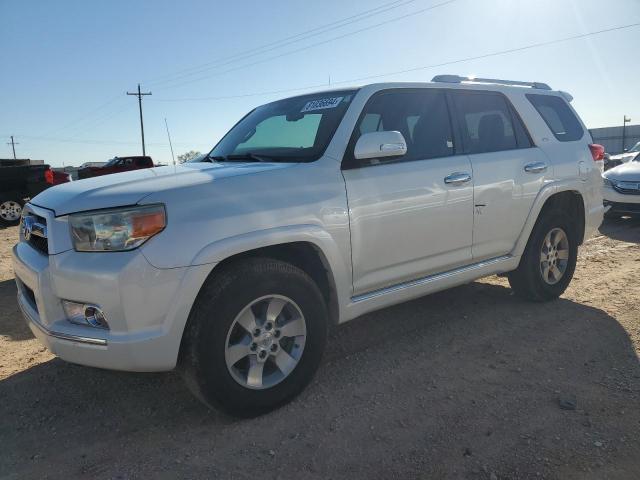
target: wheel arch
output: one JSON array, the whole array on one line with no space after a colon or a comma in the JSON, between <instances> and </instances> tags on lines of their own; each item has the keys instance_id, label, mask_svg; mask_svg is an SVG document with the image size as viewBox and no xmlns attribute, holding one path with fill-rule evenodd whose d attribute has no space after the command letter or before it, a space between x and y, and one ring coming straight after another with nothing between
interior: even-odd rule
<instances>
[{"instance_id":1,"label":"wheel arch","mask_svg":"<svg viewBox=\"0 0 640 480\"><path fill-rule=\"evenodd\" d=\"M310 276L319 288L326 302L331 324L338 324L339 308L336 283L330 263L323 251L317 244L309 241L294 241L289 242L267 245L240 252L227 257L216 265L211 272L208 278L232 264L250 258L269 258L289 263L299 268Z\"/></svg>"},{"instance_id":2,"label":"wheel arch","mask_svg":"<svg viewBox=\"0 0 640 480\"><path fill-rule=\"evenodd\" d=\"M568 183L555 183L547 186L539 193L537 197L526 221L520 236L512 252L513 256L520 256L523 254L530 236L538 219L548 211L557 209L569 212L576 221L576 233L579 245L584 242L585 224L585 213L586 209L585 200L583 195L579 188Z\"/></svg>"},{"instance_id":3,"label":"wheel arch","mask_svg":"<svg viewBox=\"0 0 640 480\"><path fill-rule=\"evenodd\" d=\"M330 324L338 324L340 313L338 294L339 289L336 285L336 280L330 262L322 249L315 242L298 240L288 242L269 244L237 252L227 256L213 266L200 285L189 310L189 314L180 333L180 342L178 354L178 364L185 351L185 334L188 330L192 311L201 292L207 282L214 276L235 263L252 258L271 258L289 263L299 268L309 275L318 286L325 300Z\"/></svg>"}]
</instances>

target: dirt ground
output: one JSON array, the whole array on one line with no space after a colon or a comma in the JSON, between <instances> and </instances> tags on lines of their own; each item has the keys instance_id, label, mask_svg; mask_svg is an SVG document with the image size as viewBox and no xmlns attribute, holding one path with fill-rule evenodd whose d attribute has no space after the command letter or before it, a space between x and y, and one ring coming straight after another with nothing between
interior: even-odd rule
<instances>
[{"instance_id":1,"label":"dirt ground","mask_svg":"<svg viewBox=\"0 0 640 480\"><path fill-rule=\"evenodd\" d=\"M312 385L291 404L255 420L237 420L207 409L193 399L176 374L129 374L71 365L53 357L34 340L17 310L9 250L16 240L16 228L0 230L0 478L121 479L138 478L383 479L428 478L497 479L534 478L579 479L640 479L640 221L622 220L603 224L600 234L582 247L574 281L561 300L545 304L529 304L514 298L504 278L493 277L368 315L332 331L322 367ZM575 409L561 409L561 403L575 401Z\"/></svg>"}]
</instances>

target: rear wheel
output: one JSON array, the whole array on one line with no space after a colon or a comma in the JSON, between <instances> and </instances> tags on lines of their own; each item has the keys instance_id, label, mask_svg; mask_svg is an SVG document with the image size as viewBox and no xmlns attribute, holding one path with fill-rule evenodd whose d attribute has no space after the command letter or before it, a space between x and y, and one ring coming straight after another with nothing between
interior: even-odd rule
<instances>
[{"instance_id":1,"label":"rear wheel","mask_svg":"<svg viewBox=\"0 0 640 480\"><path fill-rule=\"evenodd\" d=\"M307 385L319 366L327 335L327 312L324 300L317 286L307 274L294 266L280 261L265 258L245 260L225 267L205 283L193 308L183 342L180 366L189 388L207 405L219 407L232 414L240 416L252 416L267 412L289 401Z\"/></svg>"},{"instance_id":2,"label":"rear wheel","mask_svg":"<svg viewBox=\"0 0 640 480\"><path fill-rule=\"evenodd\" d=\"M538 221L532 232L519 265L516 270L508 274L509 283L516 294L525 299L536 301L547 301L559 297L567 288L573 276L577 258L577 249L578 245L576 227L571 218L563 212L557 211L551 211L544 214Z\"/></svg>"},{"instance_id":3,"label":"rear wheel","mask_svg":"<svg viewBox=\"0 0 640 480\"><path fill-rule=\"evenodd\" d=\"M24 202L20 199L11 197L2 197L0 200L0 223L7 225L15 225L19 223L21 216L23 205Z\"/></svg>"}]
</instances>

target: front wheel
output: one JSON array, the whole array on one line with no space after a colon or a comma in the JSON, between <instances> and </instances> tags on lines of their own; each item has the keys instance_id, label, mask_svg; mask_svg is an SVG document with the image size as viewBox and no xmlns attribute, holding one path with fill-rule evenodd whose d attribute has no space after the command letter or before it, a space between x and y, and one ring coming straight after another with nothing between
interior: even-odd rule
<instances>
[{"instance_id":1,"label":"front wheel","mask_svg":"<svg viewBox=\"0 0 640 480\"><path fill-rule=\"evenodd\" d=\"M21 199L9 197L10 198L0 198L0 223L8 226L13 225L17 225L20 220L23 206L23 202Z\"/></svg>"},{"instance_id":2,"label":"front wheel","mask_svg":"<svg viewBox=\"0 0 640 480\"><path fill-rule=\"evenodd\" d=\"M509 283L516 294L523 298L534 301L548 301L559 297L567 288L573 276L576 264L578 243L575 225L571 218L563 212L551 211L544 213L535 226L532 232L519 265L516 270L508 274Z\"/></svg>"},{"instance_id":3,"label":"front wheel","mask_svg":"<svg viewBox=\"0 0 640 480\"><path fill-rule=\"evenodd\" d=\"M192 310L183 342L180 366L188 386L207 405L220 407L229 413L240 416L253 416L267 412L289 401L309 383L319 365L326 341L327 329L327 312L325 302L317 286L306 273L294 266L280 261L264 258L247 260L232 264L215 273L204 285Z\"/></svg>"}]
</instances>

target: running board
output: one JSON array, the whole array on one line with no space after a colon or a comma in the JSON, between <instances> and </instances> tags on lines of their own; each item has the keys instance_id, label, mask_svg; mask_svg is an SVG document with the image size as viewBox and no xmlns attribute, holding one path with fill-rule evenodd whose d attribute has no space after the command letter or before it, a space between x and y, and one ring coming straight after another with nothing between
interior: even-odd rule
<instances>
[{"instance_id":1,"label":"running board","mask_svg":"<svg viewBox=\"0 0 640 480\"><path fill-rule=\"evenodd\" d=\"M505 255L448 271L428 276L365 293L351 297L351 302L356 303L366 301L379 297L398 292L404 290L427 285L432 283L436 283L454 277L479 270L482 270L493 265L508 261L513 258L511 255Z\"/></svg>"}]
</instances>

